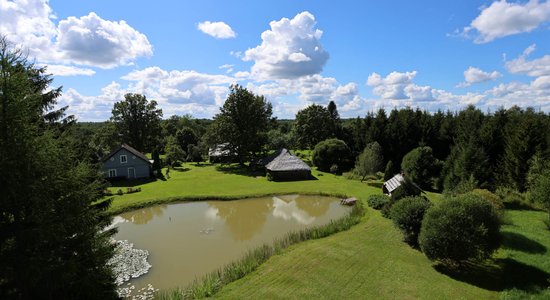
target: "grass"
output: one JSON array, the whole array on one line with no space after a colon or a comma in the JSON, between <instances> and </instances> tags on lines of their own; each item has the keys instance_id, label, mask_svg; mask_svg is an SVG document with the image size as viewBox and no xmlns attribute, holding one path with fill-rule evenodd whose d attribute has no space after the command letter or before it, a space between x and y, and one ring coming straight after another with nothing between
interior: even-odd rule
<instances>
[{"instance_id":1,"label":"grass","mask_svg":"<svg viewBox=\"0 0 550 300\"><path fill-rule=\"evenodd\" d=\"M528 210L507 209L507 224L503 226L503 245L491 260L469 266L460 270L448 270L434 265L420 252L411 248L403 242L401 233L377 211L367 208L359 223L348 229L323 238L308 240L295 244L289 243L284 247L274 245L258 248L256 253L249 253L242 260L223 269L217 274L212 274L183 294L201 296L212 295L222 298L396 298L413 298L518 299L522 298L550 299L548 276L550 272L550 235L543 221L547 217L544 212ZM291 193L308 194L344 195L357 197L365 208L368 196L381 190L368 184L323 172L312 171L317 180L290 182L270 182L234 165L220 168L210 165L197 166L186 164L181 171L171 171L169 180L134 185L142 188L142 192L114 197L111 214L156 203L185 200L228 199ZM166 299L181 299L182 291L175 290L159 294ZM427 192L427 197L435 203L442 201L442 195Z\"/></svg>"}]
</instances>

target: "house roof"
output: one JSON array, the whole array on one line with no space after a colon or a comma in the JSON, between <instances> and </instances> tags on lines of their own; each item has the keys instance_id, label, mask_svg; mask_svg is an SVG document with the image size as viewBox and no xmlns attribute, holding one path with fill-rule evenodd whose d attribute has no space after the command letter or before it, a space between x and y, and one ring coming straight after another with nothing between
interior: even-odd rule
<instances>
[{"instance_id":1,"label":"house roof","mask_svg":"<svg viewBox=\"0 0 550 300\"><path fill-rule=\"evenodd\" d=\"M384 187L385 186L387 191L390 193L396 189L401 185L404 180L404 177L400 174L396 174L396 175L384 183Z\"/></svg>"},{"instance_id":2,"label":"house roof","mask_svg":"<svg viewBox=\"0 0 550 300\"><path fill-rule=\"evenodd\" d=\"M286 149L282 148L276 154L268 157L261 162L265 163L266 169L269 171L310 171L311 169L308 165L299 158L295 156Z\"/></svg>"},{"instance_id":3,"label":"house roof","mask_svg":"<svg viewBox=\"0 0 550 300\"><path fill-rule=\"evenodd\" d=\"M223 144L218 144L213 147L215 148L209 148L208 155L212 157L237 155L229 149L226 148L229 146L229 143L221 143Z\"/></svg>"},{"instance_id":4,"label":"house roof","mask_svg":"<svg viewBox=\"0 0 550 300\"><path fill-rule=\"evenodd\" d=\"M148 163L152 164L152 161L148 159L145 155L132 147L126 144L122 144L120 147L114 150L109 154L102 159L101 161L104 162L110 158L122 149L126 149L126 150L134 155L139 158L147 162Z\"/></svg>"}]
</instances>

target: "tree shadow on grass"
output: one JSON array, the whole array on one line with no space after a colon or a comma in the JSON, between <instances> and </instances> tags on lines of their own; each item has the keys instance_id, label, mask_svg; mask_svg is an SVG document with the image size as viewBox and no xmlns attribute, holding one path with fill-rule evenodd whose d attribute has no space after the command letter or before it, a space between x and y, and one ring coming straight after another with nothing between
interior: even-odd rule
<instances>
[{"instance_id":1,"label":"tree shadow on grass","mask_svg":"<svg viewBox=\"0 0 550 300\"><path fill-rule=\"evenodd\" d=\"M459 281L465 282L487 290L498 291L513 289L523 290L524 291L535 292L547 287L550 274L538 268L524 264L513 259L507 258L505 259L497 259L484 263L464 263L461 267L453 268L448 267L439 264L434 267L437 271Z\"/></svg>"},{"instance_id":2,"label":"tree shadow on grass","mask_svg":"<svg viewBox=\"0 0 550 300\"><path fill-rule=\"evenodd\" d=\"M250 177L262 176L266 175L264 171L254 170L251 168L247 166L243 166L236 164L233 164L229 165L222 165L216 166L216 170L222 172L222 173L238 175Z\"/></svg>"},{"instance_id":3,"label":"tree shadow on grass","mask_svg":"<svg viewBox=\"0 0 550 300\"><path fill-rule=\"evenodd\" d=\"M181 166L183 167L175 167L171 168L175 171L180 172L186 172L192 170L189 168L185 167Z\"/></svg>"},{"instance_id":4,"label":"tree shadow on grass","mask_svg":"<svg viewBox=\"0 0 550 300\"><path fill-rule=\"evenodd\" d=\"M539 243L520 234L512 232L501 232L502 238L503 236L502 245L504 248L516 250L528 253L539 254L543 254L547 252L547 248L543 245Z\"/></svg>"},{"instance_id":5,"label":"tree shadow on grass","mask_svg":"<svg viewBox=\"0 0 550 300\"><path fill-rule=\"evenodd\" d=\"M156 178L143 178L143 179L123 180L110 181L110 187L114 188L127 187L132 187L149 183L153 182L157 180Z\"/></svg>"}]
</instances>

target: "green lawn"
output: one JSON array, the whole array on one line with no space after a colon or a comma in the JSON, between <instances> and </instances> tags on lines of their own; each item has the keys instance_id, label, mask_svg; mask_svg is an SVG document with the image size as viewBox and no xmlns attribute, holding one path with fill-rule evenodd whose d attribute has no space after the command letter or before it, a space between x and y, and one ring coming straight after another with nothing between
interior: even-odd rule
<instances>
[{"instance_id":1,"label":"green lawn","mask_svg":"<svg viewBox=\"0 0 550 300\"><path fill-rule=\"evenodd\" d=\"M380 213L369 208L360 223L349 230L320 239L308 241L295 245L272 257L251 274L224 287L216 296L223 298L330 298L407 298L441 299L450 298L481 299L499 298L550 298L547 279L550 272L550 234L543 223L546 213L534 211L508 210L508 225L503 226L504 246L495 254L495 258L483 264L471 266L468 272L452 272L433 267L432 263L420 252L411 248L401 240L401 233L394 228L390 220L381 217ZM171 179L139 185L143 192L114 197L111 213L156 202L180 199L221 198L290 193L318 193L339 194L358 197L365 205L368 195L381 192L376 183L363 183L330 174L314 171L315 180L294 182L269 182L263 177L252 176L239 168L234 167L221 169L211 165L198 166L187 164L181 171L170 171ZM434 202L441 202L441 195L429 193L428 197Z\"/></svg>"}]
</instances>

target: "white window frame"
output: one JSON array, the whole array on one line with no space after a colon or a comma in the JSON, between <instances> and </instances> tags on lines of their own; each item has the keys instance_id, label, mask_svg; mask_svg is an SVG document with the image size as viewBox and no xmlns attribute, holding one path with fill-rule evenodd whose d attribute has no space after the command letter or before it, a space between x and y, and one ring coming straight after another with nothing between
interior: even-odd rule
<instances>
[{"instance_id":1,"label":"white window frame","mask_svg":"<svg viewBox=\"0 0 550 300\"><path fill-rule=\"evenodd\" d=\"M115 169L109 169L108 172L108 177L116 177L117 175L117 170ZM114 171L114 176L111 176L111 171Z\"/></svg>"},{"instance_id":2,"label":"white window frame","mask_svg":"<svg viewBox=\"0 0 550 300\"><path fill-rule=\"evenodd\" d=\"M127 170L127 178L132 179L136 178L135 168L133 167L129 167ZM131 168L133 171L133 175L135 176L131 177L130 176L130 172Z\"/></svg>"},{"instance_id":3,"label":"white window frame","mask_svg":"<svg viewBox=\"0 0 550 300\"><path fill-rule=\"evenodd\" d=\"M128 162L127 157L127 155L120 155L120 163L123 164ZM123 162L123 158L124 156L124 160Z\"/></svg>"}]
</instances>

